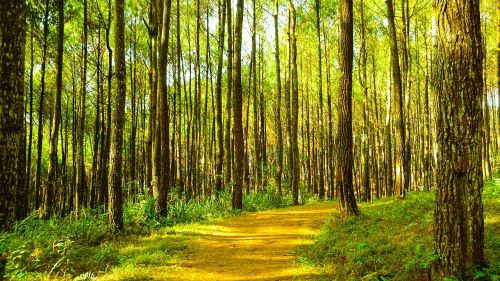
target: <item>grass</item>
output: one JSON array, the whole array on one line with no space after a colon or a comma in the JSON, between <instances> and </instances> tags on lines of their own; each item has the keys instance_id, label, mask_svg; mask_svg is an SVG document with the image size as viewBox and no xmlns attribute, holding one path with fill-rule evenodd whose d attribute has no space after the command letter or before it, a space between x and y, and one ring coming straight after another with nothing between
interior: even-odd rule
<instances>
[{"instance_id":1,"label":"grass","mask_svg":"<svg viewBox=\"0 0 500 281\"><path fill-rule=\"evenodd\" d=\"M184 233L175 231L177 226L184 228L192 228L194 233L205 222L227 218L242 213L231 211L231 194L226 192L205 200L199 201L192 200L187 202L176 196L175 190L169 203L169 211L167 216L158 218L154 212L154 200L151 196L140 195L132 202L125 202L124 209L125 232L118 236L111 236L106 228L107 214L102 210L84 209L77 220L73 216L53 217L48 220L39 220L37 212L17 223L10 233L0 233L0 256L8 255L4 276L11 280L92 280L106 272L121 280L141 280L142 272L156 266L167 265L185 257L188 239ZM292 204L292 196L285 192L281 197L271 183L262 193L244 195L244 212L250 212L285 207ZM301 198L303 202L315 201L314 197L305 193Z\"/></svg>"},{"instance_id":2,"label":"grass","mask_svg":"<svg viewBox=\"0 0 500 281\"><path fill-rule=\"evenodd\" d=\"M297 253L299 262L321 268L324 280L432 280L432 263L437 258L434 254L432 240L433 232L432 227L434 204L434 192L429 192L408 193L408 199L387 198L373 202L360 204L362 216L341 220L338 213L332 215L322 227L321 233L315 237L315 243L299 248ZM473 280L500 280L500 179L494 179L485 182L483 199L485 222L485 255L489 264L487 268L480 270L472 270L469 277Z\"/></svg>"}]
</instances>

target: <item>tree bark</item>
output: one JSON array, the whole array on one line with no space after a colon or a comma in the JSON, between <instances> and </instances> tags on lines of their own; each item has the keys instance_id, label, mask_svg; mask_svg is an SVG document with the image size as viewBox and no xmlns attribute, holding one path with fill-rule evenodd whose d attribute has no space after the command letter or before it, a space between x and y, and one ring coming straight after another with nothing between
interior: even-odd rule
<instances>
[{"instance_id":1,"label":"tree bark","mask_svg":"<svg viewBox=\"0 0 500 281\"><path fill-rule=\"evenodd\" d=\"M235 157L235 178L232 196L232 209L243 209L242 198L244 167L245 163L243 163L244 155L243 127L242 124L242 92L241 69L241 57L242 35L243 12L244 4L244 0L238 0L237 5L235 29L235 35L233 63L234 70L232 76L234 92L233 109L234 119Z\"/></svg>"},{"instance_id":2,"label":"tree bark","mask_svg":"<svg viewBox=\"0 0 500 281\"><path fill-rule=\"evenodd\" d=\"M299 187L300 168L298 144L297 134L298 132L298 78L297 63L296 26L296 15L295 8L291 0L288 1L289 8L289 12L291 27L291 67L291 127L290 125L291 131L290 135L291 139L290 143L291 145L291 178L292 182L291 182L293 201L293 205L298 205Z\"/></svg>"},{"instance_id":3,"label":"tree bark","mask_svg":"<svg viewBox=\"0 0 500 281\"><path fill-rule=\"evenodd\" d=\"M231 0L226 0L227 16L227 31L228 35L227 52L227 87L226 110L227 118L226 122L225 133L225 146L227 151L226 156L226 163L224 172L225 184L230 188L232 184L231 179L232 172L231 171L233 164L232 158L234 153L233 146L231 141L232 137L231 126L231 114L232 102L233 98L232 96L233 82L232 78L233 58L233 44L232 13L232 4Z\"/></svg>"},{"instance_id":4,"label":"tree bark","mask_svg":"<svg viewBox=\"0 0 500 281\"><path fill-rule=\"evenodd\" d=\"M169 190L169 117L167 85L166 86L167 72L166 74L167 67L168 45L170 26L171 4L171 0L166 0L163 4L163 12L160 38L158 67L159 71L159 84L157 96L158 101L157 118L157 122L159 122L159 127L157 124L156 135L157 139L159 137L160 152L161 157L159 170L160 168L159 194L157 194L157 212L161 215L165 215L167 211L167 206Z\"/></svg>"},{"instance_id":5,"label":"tree bark","mask_svg":"<svg viewBox=\"0 0 500 281\"><path fill-rule=\"evenodd\" d=\"M57 184L57 158L58 136L60 123L61 109L62 83L63 61L64 33L64 0L57 0L58 20L57 57L56 93L53 103L52 120L50 139L50 146L48 172L48 182L43 197L43 213L46 219L47 218L54 213L54 203L53 201Z\"/></svg>"},{"instance_id":6,"label":"tree bark","mask_svg":"<svg viewBox=\"0 0 500 281\"><path fill-rule=\"evenodd\" d=\"M276 76L277 90L276 120L276 124L278 147L278 152L277 159L278 157L276 180L279 194L282 194L282 180L283 158L283 138L281 114L281 102L282 98L281 77L280 60L279 37L278 23L279 9L279 2L280 1L276 0L276 12L274 16L275 45Z\"/></svg>"},{"instance_id":7,"label":"tree bark","mask_svg":"<svg viewBox=\"0 0 500 281\"><path fill-rule=\"evenodd\" d=\"M353 166L354 162L353 155L352 111L352 79L353 57L353 0L341 0L340 5L340 43L339 48L340 52L339 65L341 71L340 76L340 83L338 99L338 125L336 141L337 147L337 156L339 163L337 169L336 181L339 188L342 214L345 216L359 215L359 212L353 190Z\"/></svg>"},{"instance_id":8,"label":"tree bark","mask_svg":"<svg viewBox=\"0 0 500 281\"><path fill-rule=\"evenodd\" d=\"M370 159L369 146L369 126L368 105L369 101L368 92L367 69L366 35L364 13L364 1L360 0L361 26L361 69L360 80L363 91L363 134L362 138L363 152L363 198L365 202L369 202L371 199L370 168L370 164L369 163Z\"/></svg>"},{"instance_id":9,"label":"tree bark","mask_svg":"<svg viewBox=\"0 0 500 281\"><path fill-rule=\"evenodd\" d=\"M480 23L479 1L438 0L435 4L438 17L436 22L437 28L434 60L432 64L432 85L438 99L438 158L436 202L434 216L434 242L436 254L441 257L436 263L436 269L439 275L446 276L454 275L458 277L463 276L469 266L484 264L484 226L482 200L481 135L483 82L483 54Z\"/></svg>"},{"instance_id":10,"label":"tree bark","mask_svg":"<svg viewBox=\"0 0 500 281\"><path fill-rule=\"evenodd\" d=\"M400 168L400 182L398 192L400 197L404 198L407 186L406 179L406 173L405 168L407 167L405 154L406 152L406 144L405 130L403 106L403 98L402 81L399 60L395 25L394 18L394 9L392 0L385 0L387 6L389 27L389 36L391 56L392 80L394 87L394 92L396 108L396 123L399 140L399 145L396 153L397 155Z\"/></svg>"},{"instance_id":11,"label":"tree bark","mask_svg":"<svg viewBox=\"0 0 500 281\"><path fill-rule=\"evenodd\" d=\"M319 143L319 180L318 184L319 198L323 199L325 195L324 178L324 160L325 156L324 141L324 128L323 121L324 123L323 108L323 90L322 86L323 82L322 67L322 58L321 41L320 18L321 0L315 0L316 20L316 32L318 43L317 49L318 53L318 85L319 107Z\"/></svg>"},{"instance_id":12,"label":"tree bark","mask_svg":"<svg viewBox=\"0 0 500 281\"><path fill-rule=\"evenodd\" d=\"M43 49L41 71L41 87L39 103L38 118L38 124L37 157L36 169L35 182L35 207L37 210L40 206L41 172L41 161L42 157L43 137L43 120L45 88L46 61L47 51L48 24L49 12L49 1L47 0L45 2L44 26L43 31Z\"/></svg>"},{"instance_id":13,"label":"tree bark","mask_svg":"<svg viewBox=\"0 0 500 281\"><path fill-rule=\"evenodd\" d=\"M84 0L84 14L83 35L82 50L83 56L81 80L81 92L78 109L77 136L77 146L76 157L77 161L76 168L76 180L75 203L75 211L78 217L81 208L84 203L84 193L86 186L85 163L84 151L85 151L84 143L85 133L85 115L87 84L86 86L87 68L87 58L88 54L87 45L88 30L87 25L87 0Z\"/></svg>"},{"instance_id":14,"label":"tree bark","mask_svg":"<svg viewBox=\"0 0 500 281\"><path fill-rule=\"evenodd\" d=\"M122 189L122 172L123 134L125 119L126 82L125 46L124 37L125 30L124 11L124 0L115 0L114 10L115 22L115 73L117 89L115 104L115 109L113 119L113 130L111 154L110 186L109 197L109 215L108 226L112 232L119 232L123 231Z\"/></svg>"},{"instance_id":15,"label":"tree bark","mask_svg":"<svg viewBox=\"0 0 500 281\"><path fill-rule=\"evenodd\" d=\"M0 148L0 195L0 231L9 230L16 218L16 200L25 200L17 197L25 187L25 149L24 90L24 74L26 30L26 15L27 9L25 1L7 0L0 3L0 58L0 98L2 102L0 106Z\"/></svg>"},{"instance_id":16,"label":"tree bark","mask_svg":"<svg viewBox=\"0 0 500 281\"><path fill-rule=\"evenodd\" d=\"M215 170L216 181L215 188L218 195L223 189L223 172L224 150L224 140L222 116L222 75L224 44L225 25L226 11L226 0L222 0L223 2L221 5L221 0L219 0L219 33L218 58L216 88L217 117L217 133L218 151L216 163L216 172Z\"/></svg>"}]
</instances>

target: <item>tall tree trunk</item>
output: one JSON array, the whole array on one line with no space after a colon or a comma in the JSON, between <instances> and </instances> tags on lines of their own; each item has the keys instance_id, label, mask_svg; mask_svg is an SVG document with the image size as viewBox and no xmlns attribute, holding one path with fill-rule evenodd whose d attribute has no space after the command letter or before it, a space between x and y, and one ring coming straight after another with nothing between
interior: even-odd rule
<instances>
[{"instance_id":1,"label":"tall tree trunk","mask_svg":"<svg viewBox=\"0 0 500 281\"><path fill-rule=\"evenodd\" d=\"M26 185L25 189L28 193L27 199L31 196L31 168L32 154L33 132L33 104L34 70L34 38L33 40L34 34L33 27L34 23L30 23L30 65L29 88L29 130L27 158L27 164Z\"/></svg>"},{"instance_id":2,"label":"tall tree trunk","mask_svg":"<svg viewBox=\"0 0 500 281\"><path fill-rule=\"evenodd\" d=\"M251 92L253 100L253 123L254 145L254 176L255 180L256 190L261 186L260 155L261 150L259 136L258 108L257 83L257 62L256 55L257 51L256 46L256 31L257 25L256 4L256 0L253 0L252 3L253 18L252 23L252 37L251 62L252 66L251 77L252 84Z\"/></svg>"},{"instance_id":3,"label":"tall tree trunk","mask_svg":"<svg viewBox=\"0 0 500 281\"><path fill-rule=\"evenodd\" d=\"M327 173L328 191L328 198L332 200L335 196L335 176L334 178L335 170L335 166L334 143L333 131L332 116L332 101L331 97L330 76L330 69L328 49L328 39L326 30L323 24L323 29L325 41L324 47L325 55L326 77L327 100L328 118L328 125L327 148L326 159L328 159L327 166L330 173Z\"/></svg>"},{"instance_id":4,"label":"tall tree trunk","mask_svg":"<svg viewBox=\"0 0 500 281\"><path fill-rule=\"evenodd\" d=\"M375 125L373 126L374 134L373 132L374 138L374 142L373 153L377 156L373 158L376 160L374 165L375 171L374 170L375 176L376 195L377 199L380 199L381 193L380 186L381 178L378 171L382 169L382 165L380 165L380 160L382 153L382 148L380 144L381 138L379 132L380 132L379 121L380 120L379 115L379 106L377 98L376 74L375 59L372 55L372 63L373 85L373 106L374 110L373 111L374 115L372 118Z\"/></svg>"},{"instance_id":5,"label":"tall tree trunk","mask_svg":"<svg viewBox=\"0 0 500 281\"><path fill-rule=\"evenodd\" d=\"M321 0L315 0L316 20L316 32L318 43L317 41L318 61L318 85L319 107L319 143L319 180L318 185L319 195L320 199L323 199L325 195L324 178L324 160L325 156L324 141L324 128L323 124L324 120L323 111L323 91L322 84L323 86L322 63L321 36L320 23L321 17L320 19Z\"/></svg>"},{"instance_id":6,"label":"tall tree trunk","mask_svg":"<svg viewBox=\"0 0 500 281\"><path fill-rule=\"evenodd\" d=\"M293 204L298 206L298 193L300 170L300 166L298 144L297 134L298 126L298 79L297 64L296 27L296 15L295 8L291 0L288 1L289 9L291 36L291 101L291 140L291 166L292 180L291 184L292 188Z\"/></svg>"},{"instance_id":7,"label":"tall tree trunk","mask_svg":"<svg viewBox=\"0 0 500 281\"><path fill-rule=\"evenodd\" d=\"M454 0L450 1L437 0L434 7L438 13L435 51L435 58L432 64L432 77L433 89L438 98L438 161L436 203L434 217L434 243L436 253L441 257L436 264L437 272L443 276L462 276L470 265L484 265L484 228L482 198L483 182L481 164L481 136L483 79L483 54L480 23L479 1L475 0L466 2Z\"/></svg>"},{"instance_id":8,"label":"tall tree trunk","mask_svg":"<svg viewBox=\"0 0 500 281\"><path fill-rule=\"evenodd\" d=\"M113 119L113 130L111 156L110 185L109 200L109 217L108 226L112 232L118 232L123 231L122 189L122 172L123 134L125 119L126 82L125 42L124 0L115 0L114 10L115 22L115 73L117 89L115 104L115 109Z\"/></svg>"},{"instance_id":9,"label":"tall tree trunk","mask_svg":"<svg viewBox=\"0 0 500 281\"><path fill-rule=\"evenodd\" d=\"M228 34L227 53L227 87L226 110L227 118L226 122L225 133L225 146L227 151L226 155L225 176L225 184L230 188L231 181L232 157L234 152L231 140L232 139L231 124L231 111L233 98L232 96L233 82L232 78L233 76L232 72L233 66L233 44L232 13L232 4L231 0L226 0L227 16L227 30Z\"/></svg>"},{"instance_id":10,"label":"tall tree trunk","mask_svg":"<svg viewBox=\"0 0 500 281\"><path fill-rule=\"evenodd\" d=\"M137 50L137 45L136 30L135 23L131 24L130 39L130 48L132 49L132 53L130 65L130 75L131 83L130 87L131 97L131 119L130 146L130 168L129 199L133 199L133 198L137 192L137 158L136 150L137 128L137 93L136 88L137 78L136 74Z\"/></svg>"},{"instance_id":11,"label":"tall tree trunk","mask_svg":"<svg viewBox=\"0 0 500 281\"><path fill-rule=\"evenodd\" d=\"M111 145L111 129L112 125L111 123L112 119L111 112L111 106L113 67L113 51L111 47L110 36L112 13L112 9L111 0L108 0L108 16L106 30L106 46L108 53L108 68L107 81L108 87L107 91L106 116L106 130L105 137L106 135L105 144L101 157L101 170L102 168L101 177L101 190L100 201L106 204L108 203L109 195L108 189L109 179L109 164Z\"/></svg>"},{"instance_id":12,"label":"tall tree trunk","mask_svg":"<svg viewBox=\"0 0 500 281\"><path fill-rule=\"evenodd\" d=\"M369 146L369 126L368 105L369 101L368 92L367 69L367 62L366 39L365 21L364 14L364 1L362 0L360 1L361 23L361 59L360 80L363 91L363 134L362 138L363 154L363 197L364 201L369 202L371 199L370 169L370 165L369 163L370 159Z\"/></svg>"},{"instance_id":13,"label":"tall tree trunk","mask_svg":"<svg viewBox=\"0 0 500 281\"><path fill-rule=\"evenodd\" d=\"M484 178L490 178L491 176L490 149L491 144L490 141L490 120L489 113L488 94L487 96L488 88L487 84L488 79L486 69L486 58L487 54L486 43L483 37L483 86L484 84L483 91L483 120L482 124L483 128L482 136L483 166L482 166Z\"/></svg>"},{"instance_id":14,"label":"tall tree trunk","mask_svg":"<svg viewBox=\"0 0 500 281\"><path fill-rule=\"evenodd\" d=\"M277 172L276 176L278 189L279 194L282 194L282 181L283 159L283 135L282 131L281 110L281 101L282 97L281 88L281 77L280 60L279 37L278 25L279 7L279 2L280 1L276 0L276 12L274 16L275 45L275 60L276 64L277 94L276 117L276 124L278 147L278 153L277 157L278 159L277 167Z\"/></svg>"},{"instance_id":15,"label":"tall tree trunk","mask_svg":"<svg viewBox=\"0 0 500 281\"><path fill-rule=\"evenodd\" d=\"M336 156L339 162L337 169L336 181L339 188L342 212L344 216L358 215L359 211L356 202L353 189L353 144L352 121L352 79L353 57L353 0L341 0L340 5L340 43L339 47L340 51L339 66L341 71L339 92L338 99L338 125L336 141L337 149Z\"/></svg>"},{"instance_id":16,"label":"tall tree trunk","mask_svg":"<svg viewBox=\"0 0 500 281\"><path fill-rule=\"evenodd\" d=\"M57 0L58 20L57 57L56 93L53 103L52 120L50 139L50 146L48 172L48 183L45 189L43 199L43 215L47 218L54 213L54 191L56 190L57 182L57 160L58 136L60 123L61 111L62 81L63 64L64 30L64 0Z\"/></svg>"},{"instance_id":17,"label":"tall tree trunk","mask_svg":"<svg viewBox=\"0 0 500 281\"><path fill-rule=\"evenodd\" d=\"M94 125L93 151L92 168L92 175L90 187L91 188L89 204L91 208L95 208L98 202L100 190L100 176L101 171L100 160L100 155L102 152L101 140L101 124L102 126L101 117L102 96L101 64L101 27L99 22L98 31L97 55L96 66L97 71L96 78L96 90L97 94L96 101L95 120Z\"/></svg>"},{"instance_id":18,"label":"tall tree trunk","mask_svg":"<svg viewBox=\"0 0 500 281\"><path fill-rule=\"evenodd\" d=\"M424 165L425 190L429 191L433 183L433 177L432 173L431 160L432 155L431 152L432 147L431 138L431 116L429 106L429 71L429 64L430 56L428 48L427 38L424 37L425 49L426 58L425 61L425 80L424 101L424 105L425 127L424 131L425 137L425 154Z\"/></svg>"},{"instance_id":19,"label":"tall tree trunk","mask_svg":"<svg viewBox=\"0 0 500 281\"><path fill-rule=\"evenodd\" d=\"M224 146L223 122L222 121L222 74L223 60L225 24L226 12L226 1L224 0L221 5L221 0L218 1L219 11L219 31L218 60L217 71L216 92L217 114L217 133L218 151L216 163L216 172L215 170L216 181L215 188L218 195L221 191L222 193L223 177Z\"/></svg>"},{"instance_id":20,"label":"tall tree trunk","mask_svg":"<svg viewBox=\"0 0 500 281\"><path fill-rule=\"evenodd\" d=\"M88 53L87 46L88 29L87 26L87 0L84 0L84 13L83 36L82 48L83 56L81 79L81 92L78 109L77 142L76 156L77 160L76 169L76 181L75 204L75 211L78 216L80 209L84 203L84 194L86 186L85 163L85 149L84 145L85 131L85 120L86 92L87 60Z\"/></svg>"},{"instance_id":21,"label":"tall tree trunk","mask_svg":"<svg viewBox=\"0 0 500 281\"><path fill-rule=\"evenodd\" d=\"M166 81L167 75L166 71L167 69L168 42L170 25L171 5L171 0L166 0L163 4L163 11L162 20L159 49L158 73L159 84L157 96L158 101L157 118L156 136L159 148L156 153L160 153L161 156L159 166L160 174L159 172L158 191L159 193L155 195L157 204L156 208L159 215L165 215L167 211L167 207L169 188L169 122L168 101L168 97Z\"/></svg>"},{"instance_id":22,"label":"tall tree trunk","mask_svg":"<svg viewBox=\"0 0 500 281\"><path fill-rule=\"evenodd\" d=\"M146 179L147 185L153 185L153 176L156 165L154 150L154 142L156 141L155 132L156 123L157 79L157 40L158 34L157 6L155 1L151 1L149 11L149 27L150 49L150 59L151 63L150 70L150 95L149 99L150 103L149 105L150 109L149 126L147 142L148 148L148 157L147 161L148 165Z\"/></svg>"},{"instance_id":23,"label":"tall tree trunk","mask_svg":"<svg viewBox=\"0 0 500 281\"><path fill-rule=\"evenodd\" d=\"M20 193L26 195L25 188L25 144L24 95L24 74L26 30L26 15L27 9L25 1L8 0L0 2L0 31L2 43L0 47L0 97L1 103L0 128L0 194L0 231L8 231L22 210L16 210L16 201L26 199L21 197Z\"/></svg>"},{"instance_id":24,"label":"tall tree trunk","mask_svg":"<svg viewBox=\"0 0 500 281\"><path fill-rule=\"evenodd\" d=\"M37 210L40 206L40 202L41 176L41 167L43 136L43 119L45 87L46 61L47 49L48 29L49 7L49 0L46 0L45 3L44 26L43 33L43 49L41 71L41 87L39 103L38 122L38 129L37 152L37 161L35 181L35 207Z\"/></svg>"},{"instance_id":25,"label":"tall tree trunk","mask_svg":"<svg viewBox=\"0 0 500 281\"><path fill-rule=\"evenodd\" d=\"M261 175L262 182L260 190L267 185L267 131L265 119L266 115L266 102L264 98L264 64L265 64L263 52L263 48L262 39L259 42L259 58L260 71L259 69L260 77L259 83L260 87L260 93L259 97L260 109L260 144L261 151L260 155L261 159L260 163L259 168Z\"/></svg>"},{"instance_id":26,"label":"tall tree trunk","mask_svg":"<svg viewBox=\"0 0 500 281\"><path fill-rule=\"evenodd\" d=\"M389 27L389 37L391 53L392 76L392 80L394 87L396 110L396 123L399 140L399 145L396 154L397 154L400 170L400 179L398 195L403 198L405 197L406 187L407 187L406 178L406 173L405 168L407 167L405 154L406 150L406 143L405 130L403 106L403 96L402 81L399 60L395 25L394 18L394 9L392 0L385 0L387 6Z\"/></svg>"},{"instance_id":27,"label":"tall tree trunk","mask_svg":"<svg viewBox=\"0 0 500 281\"><path fill-rule=\"evenodd\" d=\"M243 163L244 155L243 127L242 124L242 92L241 69L241 58L242 36L243 11L244 5L244 0L238 0L236 13L235 34L233 65L234 69L232 78L234 90L233 110L234 116L235 158L236 162L235 171L235 178L232 197L232 209L243 209L242 198L244 167L245 163Z\"/></svg>"}]
</instances>

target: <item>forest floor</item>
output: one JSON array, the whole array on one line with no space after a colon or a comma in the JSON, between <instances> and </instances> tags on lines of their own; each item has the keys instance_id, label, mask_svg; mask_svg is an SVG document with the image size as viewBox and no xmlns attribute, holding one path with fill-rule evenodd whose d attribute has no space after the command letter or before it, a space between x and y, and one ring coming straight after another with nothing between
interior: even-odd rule
<instances>
[{"instance_id":1,"label":"forest floor","mask_svg":"<svg viewBox=\"0 0 500 281\"><path fill-rule=\"evenodd\" d=\"M187 224L177 226L170 230L165 238L158 237L139 242L141 249L147 249L160 239L167 239L171 235L184 236L187 247L184 251L185 255L178 258L170 260L164 264L154 263L136 268L112 270L103 276L99 276L99 280L252 280L316 280L319 273L316 268L299 263L293 253L298 246L312 243L312 237L319 232L319 227L338 204L328 202L248 214L221 221L202 224Z\"/></svg>"}]
</instances>

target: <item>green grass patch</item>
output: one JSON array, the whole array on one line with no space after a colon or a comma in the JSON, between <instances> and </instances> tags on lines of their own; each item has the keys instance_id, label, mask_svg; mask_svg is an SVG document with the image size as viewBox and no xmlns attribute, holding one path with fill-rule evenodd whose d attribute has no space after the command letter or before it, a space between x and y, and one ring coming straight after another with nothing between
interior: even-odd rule
<instances>
[{"instance_id":1,"label":"green grass patch","mask_svg":"<svg viewBox=\"0 0 500 281\"><path fill-rule=\"evenodd\" d=\"M345 219L341 219L339 213L332 214L322 227L321 233L315 237L315 243L298 248L299 263L321 267L325 280L431 280L432 264L436 257L433 250L433 233L432 226L434 206L434 192L429 192L409 193L406 200L387 198L375 202L359 204L362 212L360 216ZM480 271L471 271L472 280L500 280L500 179L485 181L483 200L485 220L485 254L490 266Z\"/></svg>"}]
</instances>

